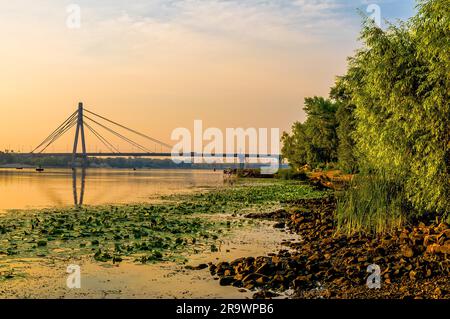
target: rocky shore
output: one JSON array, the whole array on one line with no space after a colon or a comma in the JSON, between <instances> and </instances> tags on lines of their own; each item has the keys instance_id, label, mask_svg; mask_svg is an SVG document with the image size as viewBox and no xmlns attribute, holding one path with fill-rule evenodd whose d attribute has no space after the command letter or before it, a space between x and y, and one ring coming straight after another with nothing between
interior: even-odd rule
<instances>
[{"instance_id":1,"label":"rocky shore","mask_svg":"<svg viewBox=\"0 0 450 319\"><path fill-rule=\"evenodd\" d=\"M248 214L246 218L262 218L276 221L275 226L298 234L300 241L282 243L287 247L274 255L242 258L232 261L209 265L210 274L216 277L221 285L231 285L241 289L254 291L254 298L269 298L276 297L289 289L293 298L450 298L450 228L448 224L431 221L418 222L414 225L404 227L385 235L372 235L364 234L346 235L337 233L333 217L336 202L332 196L322 199L302 200L290 203L290 208L264 214ZM370 274L367 267L374 264L380 267L380 288L368 288L367 283Z\"/></svg>"}]
</instances>

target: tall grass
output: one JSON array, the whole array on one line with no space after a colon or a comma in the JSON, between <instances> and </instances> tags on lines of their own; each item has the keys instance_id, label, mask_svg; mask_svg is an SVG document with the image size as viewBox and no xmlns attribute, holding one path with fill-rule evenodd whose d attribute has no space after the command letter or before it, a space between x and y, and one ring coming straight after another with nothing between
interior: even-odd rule
<instances>
[{"instance_id":1,"label":"tall grass","mask_svg":"<svg viewBox=\"0 0 450 319\"><path fill-rule=\"evenodd\" d=\"M408 212L411 212L406 201L403 190L403 183L400 177L392 178L388 178L386 174L380 173L375 174L366 174L354 177L351 182L347 190L337 195L337 209L336 214L339 231L350 234L358 232L370 232L381 233L389 231L402 225L407 219Z\"/></svg>"},{"instance_id":2,"label":"tall grass","mask_svg":"<svg viewBox=\"0 0 450 319\"><path fill-rule=\"evenodd\" d=\"M297 171L291 168L285 168L283 169L279 169L277 173L275 175L276 178L284 180L307 180L307 175L305 172Z\"/></svg>"}]
</instances>

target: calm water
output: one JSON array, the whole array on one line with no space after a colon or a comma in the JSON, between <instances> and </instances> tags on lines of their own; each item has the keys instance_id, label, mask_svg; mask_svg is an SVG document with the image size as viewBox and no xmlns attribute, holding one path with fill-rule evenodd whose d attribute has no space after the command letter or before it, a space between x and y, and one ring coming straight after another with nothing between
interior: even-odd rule
<instances>
[{"instance_id":1,"label":"calm water","mask_svg":"<svg viewBox=\"0 0 450 319\"><path fill-rule=\"evenodd\" d=\"M0 212L10 209L39 208L72 205L79 203L93 205L97 204L118 203L140 202L155 198L161 195L186 192L208 187L223 185L222 171L214 172L210 170L139 170L135 171L128 169L87 169L84 173L79 168L75 174L69 169L47 169L43 172L37 172L33 169L18 170L14 169L0 169Z\"/></svg>"}]
</instances>

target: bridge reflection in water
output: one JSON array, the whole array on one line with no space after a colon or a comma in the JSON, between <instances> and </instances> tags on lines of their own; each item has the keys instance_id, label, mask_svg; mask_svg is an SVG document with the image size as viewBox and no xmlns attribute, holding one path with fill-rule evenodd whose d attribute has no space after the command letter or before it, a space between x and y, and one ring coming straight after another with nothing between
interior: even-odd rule
<instances>
[{"instance_id":1,"label":"bridge reflection in water","mask_svg":"<svg viewBox=\"0 0 450 319\"><path fill-rule=\"evenodd\" d=\"M80 176L81 180L80 191L80 195L78 198L78 186L77 188L78 171L75 167L72 170L72 178L73 198L75 207L79 207L83 205L84 196L85 192L86 176L86 168L80 168Z\"/></svg>"}]
</instances>

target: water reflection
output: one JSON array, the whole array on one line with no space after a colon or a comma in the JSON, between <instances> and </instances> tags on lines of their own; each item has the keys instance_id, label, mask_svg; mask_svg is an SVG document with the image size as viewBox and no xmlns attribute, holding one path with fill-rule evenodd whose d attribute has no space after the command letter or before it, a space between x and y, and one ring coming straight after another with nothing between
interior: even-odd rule
<instances>
[{"instance_id":1,"label":"water reflection","mask_svg":"<svg viewBox=\"0 0 450 319\"><path fill-rule=\"evenodd\" d=\"M126 203L145 202L157 199L164 195L189 192L204 188L219 186L223 185L222 171L205 170L171 169L139 169L135 171L127 169L93 168L84 169L78 168L74 171L70 169L46 169L42 172L36 172L34 168L20 170L4 168L0 170L0 213L13 209L26 209L88 205L96 205Z\"/></svg>"},{"instance_id":2,"label":"water reflection","mask_svg":"<svg viewBox=\"0 0 450 319\"><path fill-rule=\"evenodd\" d=\"M86 173L86 168L81 168L81 183L80 192L80 196L78 199L77 184L77 171L79 171L76 168L72 169L72 181L73 195L74 203L75 207L79 207L83 205L84 193L85 193Z\"/></svg>"}]
</instances>

